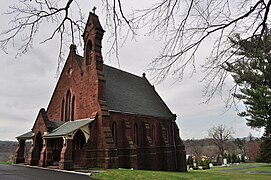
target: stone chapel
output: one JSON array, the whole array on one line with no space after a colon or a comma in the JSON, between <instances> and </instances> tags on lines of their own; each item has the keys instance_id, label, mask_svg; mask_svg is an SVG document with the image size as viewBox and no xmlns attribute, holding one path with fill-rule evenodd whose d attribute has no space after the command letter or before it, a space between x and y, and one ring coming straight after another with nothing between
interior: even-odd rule
<instances>
[{"instance_id":1,"label":"stone chapel","mask_svg":"<svg viewBox=\"0 0 271 180\"><path fill-rule=\"evenodd\" d=\"M186 171L186 154L185 149L179 134L179 129L175 121L177 116L172 113L168 107L144 75L141 77L109 66L104 64L101 48L104 31L100 23L97 15L90 13L83 35L84 45L84 53L83 57L77 54L75 45L71 45L67 59L55 88L47 109L40 109L30 132L17 137L19 144L15 156L15 163L22 163L26 162L31 165L38 166L57 166L61 169L73 169L77 167L89 168L93 167L108 168L126 168L169 171ZM25 143L26 139L32 139L32 144L27 156L24 155Z\"/></svg>"}]
</instances>

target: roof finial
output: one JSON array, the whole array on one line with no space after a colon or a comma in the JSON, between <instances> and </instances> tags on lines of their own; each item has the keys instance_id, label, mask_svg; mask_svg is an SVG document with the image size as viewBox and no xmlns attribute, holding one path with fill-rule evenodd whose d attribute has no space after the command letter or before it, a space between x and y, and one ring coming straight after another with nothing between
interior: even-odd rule
<instances>
[{"instance_id":1,"label":"roof finial","mask_svg":"<svg viewBox=\"0 0 271 180\"><path fill-rule=\"evenodd\" d=\"M76 52L76 45L72 44L70 46L70 51Z\"/></svg>"},{"instance_id":2,"label":"roof finial","mask_svg":"<svg viewBox=\"0 0 271 180\"><path fill-rule=\"evenodd\" d=\"M144 76L142 77L146 77L146 74L144 72L142 75Z\"/></svg>"},{"instance_id":3,"label":"roof finial","mask_svg":"<svg viewBox=\"0 0 271 180\"><path fill-rule=\"evenodd\" d=\"M95 14L95 10L98 9L94 6L92 10L93 14Z\"/></svg>"}]
</instances>

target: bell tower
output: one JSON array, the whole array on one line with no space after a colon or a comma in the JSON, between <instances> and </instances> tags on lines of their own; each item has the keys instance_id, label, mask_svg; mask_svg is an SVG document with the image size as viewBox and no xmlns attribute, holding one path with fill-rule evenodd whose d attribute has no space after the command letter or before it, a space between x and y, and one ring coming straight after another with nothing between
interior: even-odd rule
<instances>
[{"instance_id":1,"label":"bell tower","mask_svg":"<svg viewBox=\"0 0 271 180\"><path fill-rule=\"evenodd\" d=\"M96 158L97 160L95 166L106 168L112 168L118 166L118 162L117 151L112 138L112 133L110 127L110 122L105 93L105 89L106 83L103 71L103 67L102 46L102 42L104 31L99 21L98 17L95 13L95 6L92 13L90 11L86 26L83 34L84 44L84 54L83 67L85 75L93 82L95 82L95 86L92 87L98 95L97 98L99 105L99 110L97 116L97 127L96 129L97 133L96 144L96 150L92 148L92 152L96 152ZM87 154L87 158L91 159L93 155L88 157Z\"/></svg>"},{"instance_id":2,"label":"bell tower","mask_svg":"<svg viewBox=\"0 0 271 180\"><path fill-rule=\"evenodd\" d=\"M102 71L103 58L101 53L102 43L103 36L105 31L103 29L99 21L98 16L94 13L96 8L92 10L94 11L92 12L90 12L89 15L85 29L83 34L84 44L84 65L87 67L94 63L96 64L96 69Z\"/></svg>"}]
</instances>

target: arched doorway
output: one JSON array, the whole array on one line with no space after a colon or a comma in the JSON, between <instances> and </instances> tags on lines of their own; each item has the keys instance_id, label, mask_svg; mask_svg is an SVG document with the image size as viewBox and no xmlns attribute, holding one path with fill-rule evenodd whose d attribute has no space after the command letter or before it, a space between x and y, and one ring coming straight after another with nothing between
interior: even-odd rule
<instances>
[{"instance_id":1,"label":"arched doorway","mask_svg":"<svg viewBox=\"0 0 271 180\"><path fill-rule=\"evenodd\" d=\"M81 160L81 155L82 149L85 143L86 143L86 139L83 132L79 129L75 134L73 140L73 160L75 165L79 165Z\"/></svg>"},{"instance_id":2,"label":"arched doorway","mask_svg":"<svg viewBox=\"0 0 271 180\"><path fill-rule=\"evenodd\" d=\"M41 132L39 131L36 136L35 140L35 144L34 149L32 155L32 165L38 165L40 158L41 153L43 146L43 141Z\"/></svg>"},{"instance_id":3,"label":"arched doorway","mask_svg":"<svg viewBox=\"0 0 271 180\"><path fill-rule=\"evenodd\" d=\"M54 139L50 139L50 140L52 144L53 160L53 164L58 164L59 160L60 162L61 151L63 147L63 138L58 138Z\"/></svg>"}]
</instances>

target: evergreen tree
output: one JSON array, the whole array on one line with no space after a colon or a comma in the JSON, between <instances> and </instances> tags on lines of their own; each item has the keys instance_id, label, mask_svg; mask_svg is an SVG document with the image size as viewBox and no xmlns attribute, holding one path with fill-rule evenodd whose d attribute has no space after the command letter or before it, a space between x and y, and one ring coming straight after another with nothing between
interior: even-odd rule
<instances>
[{"instance_id":1,"label":"evergreen tree","mask_svg":"<svg viewBox=\"0 0 271 180\"><path fill-rule=\"evenodd\" d=\"M235 55L236 60L231 63L225 63L226 65L224 68L231 74L240 91L234 94L234 98L235 97L243 101L246 108L246 110L238 114L244 118L245 117L247 121L247 125L253 128L264 128L265 130L263 137L263 143L261 146L260 156L263 157L265 162L271 162L271 155L270 157L271 147L270 143L271 135L271 34L268 29L262 36L258 35L251 38L241 39L239 35L237 35L232 38L230 38L233 45L236 56Z\"/></svg>"},{"instance_id":2,"label":"evergreen tree","mask_svg":"<svg viewBox=\"0 0 271 180\"><path fill-rule=\"evenodd\" d=\"M193 165L193 160L192 156L188 156L187 164L189 165Z\"/></svg>"},{"instance_id":3,"label":"evergreen tree","mask_svg":"<svg viewBox=\"0 0 271 180\"><path fill-rule=\"evenodd\" d=\"M260 153L258 158L257 161L270 163L271 161L271 138L264 137L261 139L263 139L262 143L260 145Z\"/></svg>"}]
</instances>

